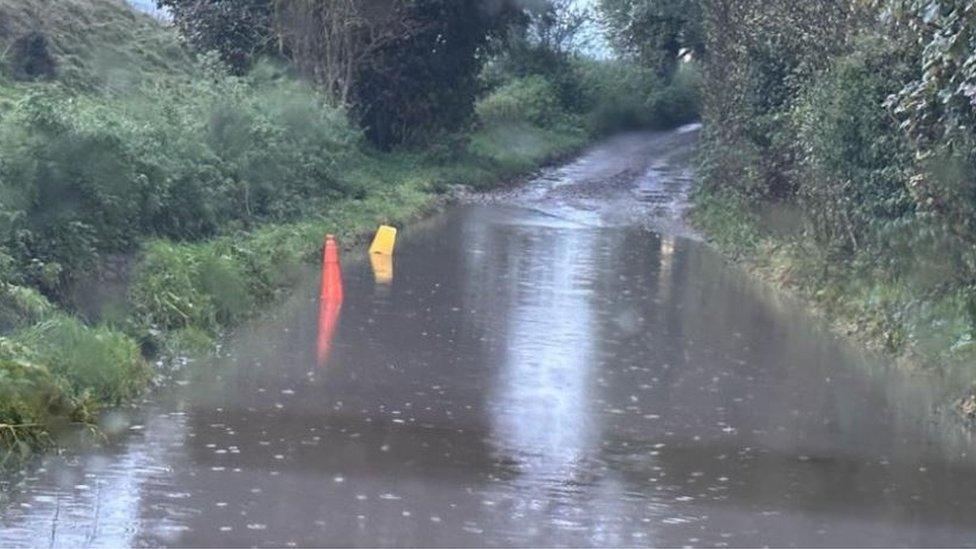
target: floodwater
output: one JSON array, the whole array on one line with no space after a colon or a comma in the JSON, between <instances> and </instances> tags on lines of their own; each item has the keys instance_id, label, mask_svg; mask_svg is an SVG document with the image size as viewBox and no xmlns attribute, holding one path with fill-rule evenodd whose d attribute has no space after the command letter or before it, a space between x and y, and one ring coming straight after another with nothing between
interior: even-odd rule
<instances>
[{"instance_id":1,"label":"floodwater","mask_svg":"<svg viewBox=\"0 0 976 549\"><path fill-rule=\"evenodd\" d=\"M943 408L951 382L901 371L844 347L790 302L749 281L674 221L684 207L695 128L672 133L625 135L597 147L572 164L547 171L527 186L475 200L402 232L393 265L370 264L364 251L343 254L344 299L324 362L317 361L318 274L309 272L307 285L226 344L222 359L189 364L178 383L137 407L105 418L112 434L103 448L44 457L17 487L8 487L0 521L0 546L215 546L362 545L370 546L761 545L976 545L976 447L967 432Z\"/></svg>"}]
</instances>

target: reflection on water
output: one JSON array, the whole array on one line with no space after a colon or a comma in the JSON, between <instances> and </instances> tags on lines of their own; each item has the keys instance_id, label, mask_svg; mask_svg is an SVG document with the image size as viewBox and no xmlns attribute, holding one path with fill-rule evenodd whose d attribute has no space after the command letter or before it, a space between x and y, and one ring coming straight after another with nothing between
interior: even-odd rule
<instances>
[{"instance_id":1,"label":"reflection on water","mask_svg":"<svg viewBox=\"0 0 976 549\"><path fill-rule=\"evenodd\" d=\"M547 545L976 545L973 441L938 412L944 396L935 380L913 378L851 353L825 335L792 305L747 282L702 244L630 227L601 227L562 218L557 210L543 213L498 206L458 207L405 235L398 248L396 277L384 282L367 259L345 258L341 322L331 321L328 368L317 368L325 320L338 317L314 282L229 342L227 358L191 366L181 383L140 408L112 416L122 432L99 452L47 457L10 496L0 517L0 544L17 546L230 545L426 545L440 546Z\"/></svg>"},{"instance_id":2,"label":"reflection on water","mask_svg":"<svg viewBox=\"0 0 976 549\"><path fill-rule=\"evenodd\" d=\"M333 336L339 319L344 296L342 277L342 272L338 256L338 245L332 235L327 235L324 250L320 286L317 323L316 350L316 355L318 366L324 366L329 356L332 345Z\"/></svg>"},{"instance_id":3,"label":"reflection on water","mask_svg":"<svg viewBox=\"0 0 976 549\"><path fill-rule=\"evenodd\" d=\"M495 299L505 298L511 314L504 326L505 353L493 404L493 431L503 447L528 457L527 473L553 478L559 475L571 475L575 463L583 456L588 426L586 405L590 374L594 367L591 340L578 335L592 332L592 288L588 287L593 278L592 251L593 231L574 231L557 237L553 231L541 230L525 239L524 260L508 265L510 280L521 281L509 291L495 294Z\"/></svg>"},{"instance_id":4,"label":"reflection on water","mask_svg":"<svg viewBox=\"0 0 976 549\"><path fill-rule=\"evenodd\" d=\"M328 359L332 345L333 336L340 317L342 303L341 299L331 299L325 296L320 296L317 323L316 353L317 361L320 366L324 366Z\"/></svg>"},{"instance_id":5,"label":"reflection on water","mask_svg":"<svg viewBox=\"0 0 976 549\"><path fill-rule=\"evenodd\" d=\"M377 285L388 285L392 283L394 274L393 267L393 256L388 254L370 253L369 258L375 281Z\"/></svg>"},{"instance_id":6,"label":"reflection on water","mask_svg":"<svg viewBox=\"0 0 976 549\"><path fill-rule=\"evenodd\" d=\"M505 280L518 281L515 285L492 288L496 300L504 299L504 308L510 312L503 327L503 351L498 359L501 365L492 393L492 439L496 452L516 460L519 473L517 485L525 490L512 496L523 514L530 513L539 525L559 504L576 504L575 498L560 489L589 474L587 460L593 445L588 403L592 375L596 366L593 361L591 339L578 336L591 332L594 268L592 254L595 233L591 231L562 231L542 228L523 238L524 254L508 265ZM576 525L574 513L561 512L554 518L567 525ZM545 512L530 512L533 503Z\"/></svg>"}]
</instances>

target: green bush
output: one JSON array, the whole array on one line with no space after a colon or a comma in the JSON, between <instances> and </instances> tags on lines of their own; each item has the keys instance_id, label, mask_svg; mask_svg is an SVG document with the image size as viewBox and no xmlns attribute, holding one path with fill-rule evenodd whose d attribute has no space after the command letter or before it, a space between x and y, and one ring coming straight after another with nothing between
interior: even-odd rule
<instances>
[{"instance_id":1,"label":"green bush","mask_svg":"<svg viewBox=\"0 0 976 549\"><path fill-rule=\"evenodd\" d=\"M55 376L45 367L22 358L10 357L15 352L10 341L0 339L0 409L0 470L12 456L26 457L35 446L45 437L46 429L58 421L84 420L88 418L82 402L74 396L66 381Z\"/></svg>"},{"instance_id":2,"label":"green bush","mask_svg":"<svg viewBox=\"0 0 976 549\"><path fill-rule=\"evenodd\" d=\"M121 332L105 327L88 327L78 320L64 315L57 315L14 335L15 339L29 349L28 357L35 363L45 365L52 374L68 380L75 394L91 398L100 403L117 404L134 396L144 388L149 378L149 370L136 343Z\"/></svg>"},{"instance_id":3,"label":"green bush","mask_svg":"<svg viewBox=\"0 0 976 549\"><path fill-rule=\"evenodd\" d=\"M135 396L145 388L152 374L134 341L119 331L106 327L90 327L60 312L45 312L43 320L32 325L14 330L0 338L0 470L13 458L26 456L37 446L49 443L51 429L61 424L92 422L95 412L103 405L116 405Z\"/></svg>"},{"instance_id":4,"label":"green bush","mask_svg":"<svg viewBox=\"0 0 976 549\"><path fill-rule=\"evenodd\" d=\"M0 119L0 145L5 153L0 171L0 238L26 280L56 295L62 282L96 264L103 255L127 250L147 236L158 235L176 238L201 238L231 227L246 227L266 220L286 220L307 214L340 197L362 195L363 188L342 175L356 153L360 136L340 109L333 108L317 93L263 64L245 78L228 77L206 60L199 77L187 82L165 81L140 93L112 98L68 97L53 91L34 92L18 102L14 110Z\"/></svg>"},{"instance_id":5,"label":"green bush","mask_svg":"<svg viewBox=\"0 0 976 549\"><path fill-rule=\"evenodd\" d=\"M0 333L8 333L13 330L31 325L41 321L54 313L56 309L47 299L34 289L0 282Z\"/></svg>"},{"instance_id":6,"label":"green bush","mask_svg":"<svg viewBox=\"0 0 976 549\"><path fill-rule=\"evenodd\" d=\"M905 53L880 42L862 42L853 54L837 59L831 67L806 90L793 114L804 170L799 174L798 191L814 235L822 245L851 253L860 250L888 247L893 231L913 217L914 213L909 187L913 158L909 143L884 105L886 98L903 86L908 68Z\"/></svg>"},{"instance_id":7,"label":"green bush","mask_svg":"<svg viewBox=\"0 0 976 549\"><path fill-rule=\"evenodd\" d=\"M583 82L582 87L586 96L585 119L587 129L593 134L604 135L615 131L645 128L668 128L692 121L698 117L699 93L699 78L697 66L689 63L681 65L670 83L664 84L652 70L623 61L580 60Z\"/></svg>"},{"instance_id":8,"label":"green bush","mask_svg":"<svg viewBox=\"0 0 976 549\"><path fill-rule=\"evenodd\" d=\"M478 100L474 110L483 126L497 126L528 123L545 128L567 123L568 115L562 108L555 88L544 76L533 75L514 79L502 85L484 97Z\"/></svg>"},{"instance_id":9,"label":"green bush","mask_svg":"<svg viewBox=\"0 0 976 549\"><path fill-rule=\"evenodd\" d=\"M147 247L134 271L129 292L135 316L142 325L154 330L173 330L195 326L215 334L221 325L232 325L248 314L253 304L243 269L237 258L222 254L215 246L206 244L180 244L164 241L154 241Z\"/></svg>"},{"instance_id":10,"label":"green bush","mask_svg":"<svg viewBox=\"0 0 976 549\"><path fill-rule=\"evenodd\" d=\"M653 90L650 94L648 100L648 108L650 112L648 125L657 128L670 128L695 121L699 118L700 112L702 77L700 70L697 64L693 62L687 62L679 65L671 80L665 87Z\"/></svg>"}]
</instances>

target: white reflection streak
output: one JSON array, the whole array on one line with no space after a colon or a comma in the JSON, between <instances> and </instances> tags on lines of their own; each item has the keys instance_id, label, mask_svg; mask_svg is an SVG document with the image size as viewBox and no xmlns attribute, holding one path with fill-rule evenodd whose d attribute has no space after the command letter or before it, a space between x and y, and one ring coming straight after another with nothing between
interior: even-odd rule
<instances>
[{"instance_id":1,"label":"white reflection streak","mask_svg":"<svg viewBox=\"0 0 976 549\"><path fill-rule=\"evenodd\" d=\"M671 289L671 284L673 263L676 240L673 235L661 235L660 240L659 257L658 296L662 298L669 296Z\"/></svg>"},{"instance_id":2,"label":"white reflection streak","mask_svg":"<svg viewBox=\"0 0 976 549\"><path fill-rule=\"evenodd\" d=\"M587 381L592 362L592 339L595 335L588 282L591 278L595 232L583 230L536 233L521 255L521 264L513 264L510 282L515 283L505 340L506 354L495 420L497 433L503 448L516 454L525 472L540 481L571 480L575 464L585 449L589 422L587 416Z\"/></svg>"}]
</instances>

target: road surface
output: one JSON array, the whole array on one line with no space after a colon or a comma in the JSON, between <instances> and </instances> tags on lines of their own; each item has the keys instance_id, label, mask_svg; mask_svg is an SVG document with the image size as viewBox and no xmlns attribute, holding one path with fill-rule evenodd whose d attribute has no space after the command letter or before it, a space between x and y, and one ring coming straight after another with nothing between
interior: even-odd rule
<instances>
[{"instance_id":1,"label":"road surface","mask_svg":"<svg viewBox=\"0 0 976 549\"><path fill-rule=\"evenodd\" d=\"M394 264L374 271L364 252L343 255L344 300L325 363L316 360L318 274L310 270L306 286L227 342L223 358L188 365L178 382L138 407L106 416L110 440L102 449L44 457L17 487L6 487L0 522L0 546L219 546L388 545L402 546L729 545L976 545L976 449L968 433L941 407L951 382L899 371L838 343L793 303L744 277L681 225L697 131L690 126L676 132L628 134L600 144L571 164L546 171L529 185L472 199L402 233Z\"/></svg>"}]
</instances>

